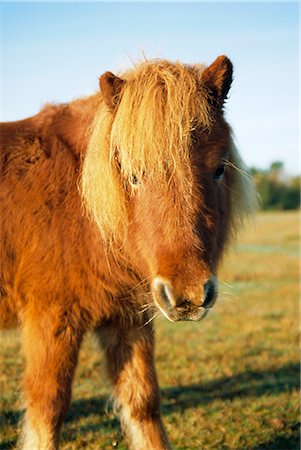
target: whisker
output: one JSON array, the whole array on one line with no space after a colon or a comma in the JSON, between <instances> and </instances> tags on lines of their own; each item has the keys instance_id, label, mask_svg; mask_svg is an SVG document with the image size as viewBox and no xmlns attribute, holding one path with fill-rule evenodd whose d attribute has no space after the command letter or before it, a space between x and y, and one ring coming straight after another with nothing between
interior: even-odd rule
<instances>
[{"instance_id":1,"label":"whisker","mask_svg":"<svg viewBox=\"0 0 301 450\"><path fill-rule=\"evenodd\" d=\"M241 168L237 166L232 162L228 160L225 161L226 166L230 166L232 168L236 170L242 175L248 178L248 179L252 179L252 177L248 172Z\"/></svg>"},{"instance_id":2,"label":"whisker","mask_svg":"<svg viewBox=\"0 0 301 450\"><path fill-rule=\"evenodd\" d=\"M158 311L156 311L153 316L149 317L151 318L145 322L139 329L143 328L144 327L154 320L157 316L158 315Z\"/></svg>"},{"instance_id":3,"label":"whisker","mask_svg":"<svg viewBox=\"0 0 301 450\"><path fill-rule=\"evenodd\" d=\"M144 297L145 298L151 296L151 292L149 291L141 292L127 291L122 297L118 297L120 301L121 300L125 300L132 296L136 298L134 299L139 299Z\"/></svg>"},{"instance_id":4,"label":"whisker","mask_svg":"<svg viewBox=\"0 0 301 450\"><path fill-rule=\"evenodd\" d=\"M145 284L152 278L151 276L143 278L139 283L138 283L127 291L125 292L131 292L135 290L139 287L145 283Z\"/></svg>"},{"instance_id":5,"label":"whisker","mask_svg":"<svg viewBox=\"0 0 301 450\"><path fill-rule=\"evenodd\" d=\"M150 304L148 305L141 309L142 310L137 313L141 315L142 314L143 314L148 310L154 306L153 304Z\"/></svg>"},{"instance_id":6,"label":"whisker","mask_svg":"<svg viewBox=\"0 0 301 450\"><path fill-rule=\"evenodd\" d=\"M227 283L222 280L219 280L219 282L232 289L233 289L233 286Z\"/></svg>"}]
</instances>

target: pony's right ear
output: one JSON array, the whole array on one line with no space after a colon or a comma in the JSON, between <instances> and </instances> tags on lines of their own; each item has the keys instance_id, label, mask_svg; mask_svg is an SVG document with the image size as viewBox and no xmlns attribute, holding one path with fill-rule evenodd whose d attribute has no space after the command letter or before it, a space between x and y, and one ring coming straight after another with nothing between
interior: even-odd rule
<instances>
[{"instance_id":1,"label":"pony's right ear","mask_svg":"<svg viewBox=\"0 0 301 450\"><path fill-rule=\"evenodd\" d=\"M99 79L99 84L100 88L104 101L107 106L112 112L115 111L120 99L120 94L125 81L110 72L105 72Z\"/></svg>"}]
</instances>

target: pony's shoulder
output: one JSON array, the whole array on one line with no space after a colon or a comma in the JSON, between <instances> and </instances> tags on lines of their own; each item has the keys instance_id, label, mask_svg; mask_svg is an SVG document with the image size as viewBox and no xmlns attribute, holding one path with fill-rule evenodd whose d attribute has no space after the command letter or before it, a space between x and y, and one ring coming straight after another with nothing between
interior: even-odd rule
<instances>
[{"instance_id":1,"label":"pony's shoulder","mask_svg":"<svg viewBox=\"0 0 301 450\"><path fill-rule=\"evenodd\" d=\"M56 121L57 116L62 107L53 105L46 105L39 113L34 116L21 120L10 122L6 122L0 123L1 160L1 171L3 175L16 172L25 166L32 164L41 159L41 157L49 158L51 153L52 143L54 132L50 132L53 128L52 124Z\"/></svg>"},{"instance_id":2,"label":"pony's shoulder","mask_svg":"<svg viewBox=\"0 0 301 450\"><path fill-rule=\"evenodd\" d=\"M31 117L17 121L0 123L1 159L6 164L13 161L28 159L27 154L34 152L34 154L44 152L46 157L54 156L55 150L58 146L58 142L60 148L64 147L77 158L85 146L85 138L86 130L90 122L94 115L95 110L99 102L93 98L75 100L71 103L59 104L46 104L39 113Z\"/></svg>"},{"instance_id":3,"label":"pony's shoulder","mask_svg":"<svg viewBox=\"0 0 301 450\"><path fill-rule=\"evenodd\" d=\"M0 123L0 130L1 148L13 147L17 145L23 144L29 140L30 141L35 137L39 135L45 127L46 124L51 122L54 116L58 113L59 107L52 105L46 105L39 113L31 117L17 121L5 122Z\"/></svg>"}]
</instances>

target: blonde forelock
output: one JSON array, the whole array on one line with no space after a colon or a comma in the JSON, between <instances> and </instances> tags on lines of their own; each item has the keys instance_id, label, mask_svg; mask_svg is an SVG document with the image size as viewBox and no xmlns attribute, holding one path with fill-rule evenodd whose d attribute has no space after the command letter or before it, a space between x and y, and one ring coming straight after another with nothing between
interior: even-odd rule
<instances>
[{"instance_id":1,"label":"blonde forelock","mask_svg":"<svg viewBox=\"0 0 301 450\"><path fill-rule=\"evenodd\" d=\"M202 66L189 67L179 63L172 64L166 61L155 61L150 63L144 63L135 70L125 74L126 83L113 125L111 137L111 156L117 152L123 174L126 178L131 176L133 172L138 176L146 172L149 176L178 171L183 166L183 162L189 158L189 149L192 129L198 127L204 129L210 127L211 119L207 98L207 93L201 82Z\"/></svg>"}]
</instances>

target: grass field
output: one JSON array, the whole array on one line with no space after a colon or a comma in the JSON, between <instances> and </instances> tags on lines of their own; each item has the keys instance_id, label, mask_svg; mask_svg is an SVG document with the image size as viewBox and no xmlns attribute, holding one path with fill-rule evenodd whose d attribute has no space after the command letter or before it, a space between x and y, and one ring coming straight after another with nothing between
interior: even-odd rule
<instances>
[{"instance_id":1,"label":"grass field","mask_svg":"<svg viewBox=\"0 0 301 450\"><path fill-rule=\"evenodd\" d=\"M163 418L174 449L229 450L296 450L300 449L299 422L299 318L299 225L297 212L281 213L262 213L258 215L255 226L248 229L235 250L225 258L224 267L220 275L220 286L221 298L214 310L202 323L173 323L161 317L156 323L157 345L156 351L157 367L161 388ZM88 335L82 348L73 390L73 401L62 431L62 450L127 448L126 442L121 433L118 421L112 409L107 403L110 387L104 375L102 358L91 335ZM10 331L1 333L1 409L2 449L13 448L16 442L20 414L19 379L23 364L18 333Z\"/></svg>"}]
</instances>

